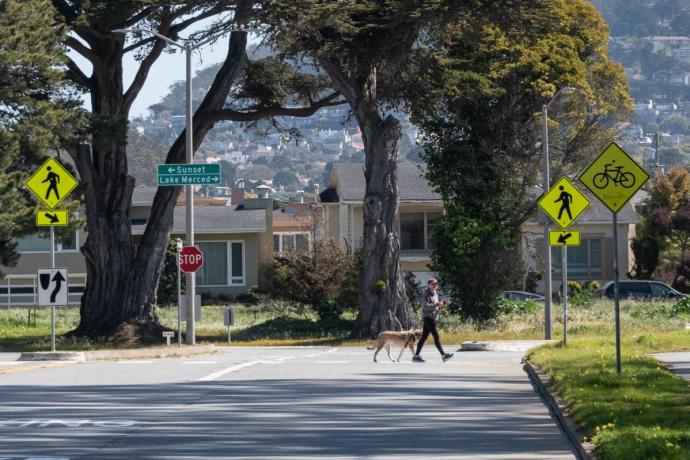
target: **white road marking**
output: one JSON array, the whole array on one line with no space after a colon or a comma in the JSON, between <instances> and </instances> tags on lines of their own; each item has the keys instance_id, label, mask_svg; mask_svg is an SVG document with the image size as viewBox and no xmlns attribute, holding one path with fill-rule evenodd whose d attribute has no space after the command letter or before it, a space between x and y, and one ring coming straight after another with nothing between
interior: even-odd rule
<instances>
[{"instance_id":1,"label":"white road marking","mask_svg":"<svg viewBox=\"0 0 690 460\"><path fill-rule=\"evenodd\" d=\"M195 381L202 382L211 381L223 376L229 373L246 368L247 367L253 366L262 362L263 361L250 361L252 362L247 362L232 366L227 368L210 374L204 377L198 379Z\"/></svg>"},{"instance_id":2,"label":"white road marking","mask_svg":"<svg viewBox=\"0 0 690 460\"><path fill-rule=\"evenodd\" d=\"M204 382L211 381L228 374L239 370L259 364L279 364L285 361L297 358L299 356L289 356L270 360L258 360L242 363L228 367L228 368L217 371L196 380L198 382ZM305 355L305 357L312 357L334 352L338 350L335 348L324 352L315 353L309 355Z\"/></svg>"},{"instance_id":3,"label":"white road marking","mask_svg":"<svg viewBox=\"0 0 690 460\"><path fill-rule=\"evenodd\" d=\"M338 350L337 348L334 348L324 352L319 352L306 355L303 357L311 358L309 357L314 357L334 352Z\"/></svg>"}]
</instances>

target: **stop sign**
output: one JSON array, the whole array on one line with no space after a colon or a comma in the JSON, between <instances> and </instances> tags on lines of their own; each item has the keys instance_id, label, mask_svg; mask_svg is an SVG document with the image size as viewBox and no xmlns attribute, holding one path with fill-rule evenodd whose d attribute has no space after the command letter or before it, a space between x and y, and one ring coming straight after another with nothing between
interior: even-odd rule
<instances>
[{"instance_id":1,"label":"stop sign","mask_svg":"<svg viewBox=\"0 0 690 460\"><path fill-rule=\"evenodd\" d=\"M200 249L195 246L184 246L180 252L179 257L179 264L180 268L183 272L190 273L196 272L200 268L203 266L203 254Z\"/></svg>"}]
</instances>

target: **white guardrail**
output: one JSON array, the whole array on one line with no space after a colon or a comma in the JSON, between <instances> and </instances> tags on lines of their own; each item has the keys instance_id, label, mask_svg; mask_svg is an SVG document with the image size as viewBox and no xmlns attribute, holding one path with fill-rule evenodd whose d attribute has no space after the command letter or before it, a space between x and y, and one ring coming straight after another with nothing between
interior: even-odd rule
<instances>
[{"instance_id":1,"label":"white guardrail","mask_svg":"<svg viewBox=\"0 0 690 460\"><path fill-rule=\"evenodd\" d=\"M0 308L37 306L37 275L7 275L2 279L0 279ZM70 306L76 306L80 305L82 295L84 291L86 283L87 274L79 273L68 275L69 285L68 302Z\"/></svg>"}]
</instances>

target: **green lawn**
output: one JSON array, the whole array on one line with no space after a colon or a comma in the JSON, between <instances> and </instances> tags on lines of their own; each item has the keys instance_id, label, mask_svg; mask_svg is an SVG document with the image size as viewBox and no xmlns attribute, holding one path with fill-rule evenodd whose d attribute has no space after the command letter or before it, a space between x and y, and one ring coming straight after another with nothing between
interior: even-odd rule
<instances>
[{"instance_id":1,"label":"green lawn","mask_svg":"<svg viewBox=\"0 0 690 460\"><path fill-rule=\"evenodd\" d=\"M686 381L673 375L655 360L644 355L652 352L682 349L689 349L690 333L683 331L650 334L628 335L622 341L622 375L617 375L615 364L615 342L611 338L599 339L574 339L565 347L560 344L551 344L532 351L529 356L530 361L540 366L549 376L558 392L566 402L569 411L584 429L587 437L596 445L595 453L599 459L690 459L690 387Z\"/></svg>"}]
</instances>

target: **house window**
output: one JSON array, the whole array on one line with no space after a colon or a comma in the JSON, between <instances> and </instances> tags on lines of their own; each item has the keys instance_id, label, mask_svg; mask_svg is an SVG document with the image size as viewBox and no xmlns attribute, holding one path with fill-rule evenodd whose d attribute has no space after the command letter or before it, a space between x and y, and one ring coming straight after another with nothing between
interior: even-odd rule
<instances>
[{"instance_id":1,"label":"house window","mask_svg":"<svg viewBox=\"0 0 690 460\"><path fill-rule=\"evenodd\" d=\"M17 246L16 250L20 253L33 253L50 252L50 238L43 235L34 234L19 238L16 240ZM55 250L58 252L72 252L78 250L79 243L78 232L71 232L61 237L55 236Z\"/></svg>"},{"instance_id":2,"label":"house window","mask_svg":"<svg viewBox=\"0 0 690 460\"><path fill-rule=\"evenodd\" d=\"M196 281L199 286L212 286L245 285L244 242L230 241L224 241L222 242L197 242L197 245L204 255L204 264L196 273Z\"/></svg>"},{"instance_id":3,"label":"house window","mask_svg":"<svg viewBox=\"0 0 690 460\"><path fill-rule=\"evenodd\" d=\"M433 233L434 229L440 222L443 213L426 213L426 233L427 249L433 249Z\"/></svg>"},{"instance_id":4,"label":"house window","mask_svg":"<svg viewBox=\"0 0 690 460\"><path fill-rule=\"evenodd\" d=\"M404 250L425 250L425 240L424 233L425 229L424 224L424 213L406 213L400 215L400 227L401 249Z\"/></svg>"},{"instance_id":5,"label":"house window","mask_svg":"<svg viewBox=\"0 0 690 460\"><path fill-rule=\"evenodd\" d=\"M429 212L427 213L421 212L419 213L402 213L400 216L400 228L401 250L406 251L430 251L433 247L432 237L434 227L439 224L442 214L439 212Z\"/></svg>"},{"instance_id":6,"label":"house window","mask_svg":"<svg viewBox=\"0 0 690 460\"><path fill-rule=\"evenodd\" d=\"M302 233L282 233L274 234L273 239L273 250L278 253L289 252L299 252L308 251L310 248L310 233L300 232Z\"/></svg>"},{"instance_id":7,"label":"house window","mask_svg":"<svg viewBox=\"0 0 690 460\"><path fill-rule=\"evenodd\" d=\"M580 246L567 247L568 278L596 278L602 276L602 239L583 239ZM552 247L552 263L554 271L554 275L561 276L561 247Z\"/></svg>"}]
</instances>

